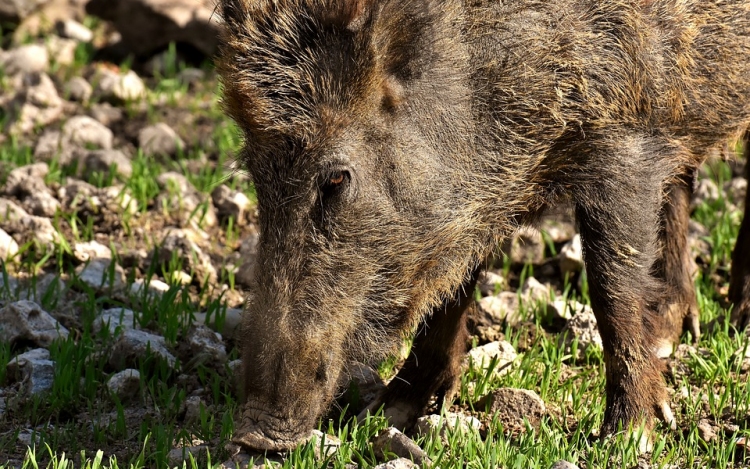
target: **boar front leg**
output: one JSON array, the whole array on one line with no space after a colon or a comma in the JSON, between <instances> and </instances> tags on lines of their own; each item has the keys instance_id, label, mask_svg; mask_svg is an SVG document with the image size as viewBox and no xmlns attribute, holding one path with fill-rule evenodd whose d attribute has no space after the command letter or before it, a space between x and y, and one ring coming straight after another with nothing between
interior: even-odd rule
<instances>
[{"instance_id":1,"label":"boar front leg","mask_svg":"<svg viewBox=\"0 0 750 469\"><path fill-rule=\"evenodd\" d=\"M688 229L693 178L695 170L691 168L672 182L667 188L666 199L662 212L662 222L659 233L661 252L654 269L658 277L666 282L667 292L667 300L660 304L660 326L656 333L658 337L657 354L662 358L670 355L675 344L683 331L689 331L696 342L700 336L699 312L692 272L691 252L688 242Z\"/></svg>"},{"instance_id":2,"label":"boar front leg","mask_svg":"<svg viewBox=\"0 0 750 469\"><path fill-rule=\"evenodd\" d=\"M732 321L738 328L742 329L750 325L750 198L750 188L746 191L745 204L745 213L733 253L732 259L731 280L729 292L729 299L733 302ZM745 174L746 179L750 182L750 130L745 133L744 140Z\"/></svg>"},{"instance_id":3,"label":"boar front leg","mask_svg":"<svg viewBox=\"0 0 750 469\"><path fill-rule=\"evenodd\" d=\"M376 410L380 404L384 404L384 413L392 425L404 429L409 429L426 408L433 395L437 395L438 402L451 400L455 394L462 367L462 362L466 352L469 335L466 324L469 308L474 307L473 296L479 273L478 268L469 280L457 290L453 299L434 309L421 326L415 337L410 354L402 367L389 384L385 392L378 401L364 410Z\"/></svg>"},{"instance_id":4,"label":"boar front leg","mask_svg":"<svg viewBox=\"0 0 750 469\"><path fill-rule=\"evenodd\" d=\"M659 323L658 310L665 289L663 282L652 274L658 251L659 217L663 202L662 182L668 180L672 169L659 151L661 147L643 139L624 137L613 149L609 146L581 155L591 173L585 174L575 187L576 216L582 237L584 259L588 275L591 303L602 339L606 373L606 408L601 435L613 434L621 430L636 431L640 425L645 425L645 434L641 435L640 448L645 451L650 445L649 435L655 416L660 415L670 423L674 421L668 403L660 363L655 354L656 328Z\"/></svg>"}]
</instances>

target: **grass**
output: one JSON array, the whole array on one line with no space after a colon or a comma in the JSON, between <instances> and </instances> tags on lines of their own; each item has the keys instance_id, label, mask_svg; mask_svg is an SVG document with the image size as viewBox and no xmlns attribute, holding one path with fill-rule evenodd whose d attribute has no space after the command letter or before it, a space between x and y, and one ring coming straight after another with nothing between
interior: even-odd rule
<instances>
[{"instance_id":1,"label":"grass","mask_svg":"<svg viewBox=\"0 0 750 469\"><path fill-rule=\"evenodd\" d=\"M70 338L56 341L49 349L55 368L55 384L48 394L26 400L5 394L5 411L0 410L0 468L9 460L20 461L23 468L133 468L170 466L169 452L183 442L204 442L213 450L186 461L185 468L211 467L230 456L224 446L233 434L238 403L233 371L227 366L181 363L171 368L151 356L135 363L143 379L135 402L124 402L107 391L106 382L115 372L106 359L119 335L106 329L94 333L93 321L103 308L133 307L139 327L163 336L170 347L178 348L198 310L216 318L216 329L221 330L226 310L225 292L199 278L186 285L176 280L185 266L180 259L128 269L128 289L136 278L165 280L170 289L158 296L145 289L123 296L109 290L89 287L75 277L74 243L101 239L113 227L103 227L100 212L80 208L56 214L53 224L62 237L49 248L26 242L12 263L1 265L0 302L35 297L46 311L76 310ZM548 468L561 458L585 467L632 467L644 462L656 468L691 467L750 467L750 457L739 442L750 435L750 390L740 357L748 347L748 335L736 334L726 320L725 296L729 262L741 215L723 196L697 206L692 217L708 228L709 254L703 261L696 283L703 326L711 324L694 348L670 363L669 386L676 391L673 403L679 426L677 432L658 426L653 453L640 457L633 441L620 435L606 439L595 438L604 414L604 365L601 351L590 347L585 354L567 353L559 345L543 306L524 304L521 313L525 329L506 324L503 336L521 352L516 364L503 376L473 365L463 374L455 406L475 414L486 409L473 409L476 398L500 386L535 390L551 410L538 427L519 434L505 432L497 419L490 418L481 432L457 429L416 438L437 468ZM178 108L188 95L190 111L211 124L204 141L189 142L175 159L152 158L136 152L132 160L133 174L122 181L115 173L92 175L87 181L98 188L120 182L137 205L137 212L120 217L122 239L110 239L113 257L123 259L129 249L144 248L148 253L162 241L151 236L150 216L163 210L155 204L160 190L155 177L169 170L183 174L205 197L221 182L255 200L252 184L231 166L242 138L237 128L222 115L215 98L216 84L210 79L195 92L176 79L182 67L173 48L167 52L165 70L151 84L145 110L128 102L128 116L148 123L162 120L165 109ZM282 468L371 467L378 463L370 440L388 425L379 414L359 423L352 419L321 420L319 429L342 440L338 452L326 458L317 457L313 442L288 453ZM32 141L12 138L0 145L0 184L11 169L34 162ZM208 229L222 253L236 251L245 234L238 221L232 218ZM63 187L78 171L52 160L46 182L51 187ZM79 45L74 64L54 71L63 78L74 76L86 67L93 51ZM588 304L586 278L574 285L567 281L562 288L563 298ZM705 174L720 186L732 176L726 163L713 163ZM185 421L185 405L193 392L203 399L196 419ZM23 349L22 345L0 343L0 363L6 363ZM702 418L717 426L717 438L706 442L697 427ZM30 428L32 445L25 454L18 454L18 439ZM219 276L232 292L235 288L233 270L223 269ZM380 374L390 375L397 363L396 358L380 364ZM517 273L519 284L534 272L532 265ZM0 388L10 385L5 368L0 365ZM507 258L502 265L505 279L514 274ZM549 253L557 252L549 237L544 238ZM237 349L229 349L229 360L238 358ZM54 279L66 279L64 288Z\"/></svg>"}]
</instances>

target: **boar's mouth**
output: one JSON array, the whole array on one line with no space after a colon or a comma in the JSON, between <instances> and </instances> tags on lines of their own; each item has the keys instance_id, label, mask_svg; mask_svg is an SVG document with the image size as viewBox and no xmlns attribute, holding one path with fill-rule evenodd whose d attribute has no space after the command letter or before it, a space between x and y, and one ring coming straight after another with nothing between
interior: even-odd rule
<instances>
[{"instance_id":1,"label":"boar's mouth","mask_svg":"<svg viewBox=\"0 0 750 469\"><path fill-rule=\"evenodd\" d=\"M283 451L292 449L310 437L313 425L304 418L297 419L287 416L275 416L264 409L251 403L247 403L242 406L240 427L232 441L243 446L257 450L268 451Z\"/></svg>"}]
</instances>

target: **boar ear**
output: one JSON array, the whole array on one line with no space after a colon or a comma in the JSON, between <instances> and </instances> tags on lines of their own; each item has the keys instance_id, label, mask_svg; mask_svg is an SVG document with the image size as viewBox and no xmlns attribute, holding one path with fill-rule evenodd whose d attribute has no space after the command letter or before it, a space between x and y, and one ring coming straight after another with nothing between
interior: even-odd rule
<instances>
[{"instance_id":1,"label":"boar ear","mask_svg":"<svg viewBox=\"0 0 750 469\"><path fill-rule=\"evenodd\" d=\"M363 26L371 14L373 0L337 0L332 4L331 13L328 19L331 23L336 24L352 31L357 31Z\"/></svg>"}]
</instances>

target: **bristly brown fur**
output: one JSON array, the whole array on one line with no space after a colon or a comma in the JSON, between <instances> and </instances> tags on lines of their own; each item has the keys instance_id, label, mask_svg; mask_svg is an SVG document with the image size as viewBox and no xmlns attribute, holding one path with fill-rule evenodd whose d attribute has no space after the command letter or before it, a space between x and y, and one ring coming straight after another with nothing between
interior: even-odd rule
<instances>
[{"instance_id":1,"label":"bristly brown fur","mask_svg":"<svg viewBox=\"0 0 750 469\"><path fill-rule=\"evenodd\" d=\"M493 0L221 0L226 28L218 64L224 87L224 106L245 134L244 159L258 192L260 236L255 292L243 319L243 378L248 398L238 442L267 449L287 448L303 436L330 401L350 359L373 360L384 355L422 320L431 328L416 352L431 357L428 363L405 367L397 384L391 385L387 399L406 401L407 415L415 416L433 392L449 395L456 379L468 301L461 288L472 286L481 261L519 225L533 223L543 209L563 196L574 200L590 282L592 304L602 334L607 371L607 405L603 433L644 418L649 423L667 401L654 350L680 333L683 321L696 334L697 309L684 247L689 179L709 150L743 131L750 121L750 0L655 0L651 1L535 0L504 2Z\"/></svg>"}]
</instances>

